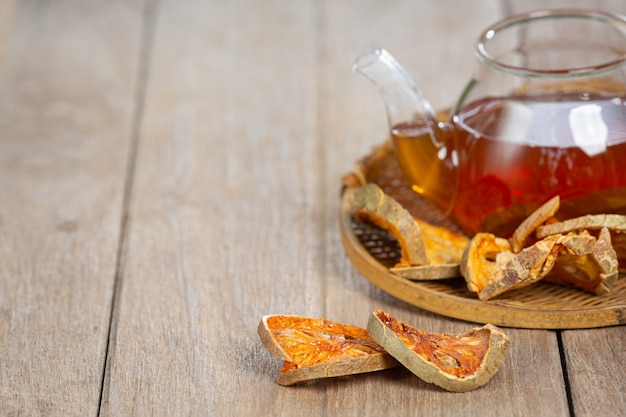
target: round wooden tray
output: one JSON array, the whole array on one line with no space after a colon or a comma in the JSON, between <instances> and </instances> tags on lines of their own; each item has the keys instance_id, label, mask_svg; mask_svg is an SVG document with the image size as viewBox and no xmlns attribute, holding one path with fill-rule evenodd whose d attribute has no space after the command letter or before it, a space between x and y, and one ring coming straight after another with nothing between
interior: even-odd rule
<instances>
[{"instance_id":1,"label":"round wooden tray","mask_svg":"<svg viewBox=\"0 0 626 417\"><path fill-rule=\"evenodd\" d=\"M350 215L347 188L359 186L368 182L374 182L406 208L416 217L432 223L454 228L437 209L412 191L409 184L405 181L394 158L390 143L385 143L359 162L355 170L344 177L340 221L342 241L347 255L357 270L376 286L393 296L419 308L450 317L478 323L489 323L505 327L555 329L570 329L591 328L626 324L626 279L622 274L609 294L601 296L592 295L578 290L541 282L529 287L513 291L500 298L481 302L474 294L468 290L462 278L415 282L391 273L388 268L399 260L400 249L396 241L388 237L386 232L374 226L356 221Z\"/></svg>"}]
</instances>

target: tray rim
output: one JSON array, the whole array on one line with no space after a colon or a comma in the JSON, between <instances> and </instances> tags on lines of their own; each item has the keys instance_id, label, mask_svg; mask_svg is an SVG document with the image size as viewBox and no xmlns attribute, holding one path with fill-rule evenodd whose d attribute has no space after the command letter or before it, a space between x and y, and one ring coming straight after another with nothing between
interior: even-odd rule
<instances>
[{"instance_id":1,"label":"tray rim","mask_svg":"<svg viewBox=\"0 0 626 417\"><path fill-rule=\"evenodd\" d=\"M361 243L354 232L350 210L350 197L356 186L347 186L342 189L339 218L342 243L347 256L357 271L374 285L392 296L419 308L448 317L478 323L489 323L504 327L536 329L581 329L605 327L626 324L626 303L622 305L569 309L561 309L547 308L543 309L514 307L497 300L484 301L456 296L437 291L417 281L412 281L392 273L375 259Z\"/></svg>"}]
</instances>

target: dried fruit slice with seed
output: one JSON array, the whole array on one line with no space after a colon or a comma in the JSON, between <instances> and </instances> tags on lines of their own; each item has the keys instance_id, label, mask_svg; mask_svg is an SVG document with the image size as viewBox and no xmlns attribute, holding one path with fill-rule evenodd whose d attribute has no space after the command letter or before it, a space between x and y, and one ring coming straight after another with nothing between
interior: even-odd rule
<instances>
[{"instance_id":1,"label":"dried fruit slice with seed","mask_svg":"<svg viewBox=\"0 0 626 417\"><path fill-rule=\"evenodd\" d=\"M274 356L284 361L284 365L277 380L279 384L286 386L309 380L375 371L395 367L399 365L382 347L371 338L365 329L320 318L310 318L292 315L268 315L263 317L258 326L258 334L266 349Z\"/></svg>"},{"instance_id":2,"label":"dried fruit slice with seed","mask_svg":"<svg viewBox=\"0 0 626 417\"><path fill-rule=\"evenodd\" d=\"M403 365L423 380L437 385L449 391L464 392L479 388L488 382L505 361L509 348L509 341L507 335L491 324L460 334L436 334L417 329L378 309L370 316L368 327L369 334Z\"/></svg>"}]
</instances>

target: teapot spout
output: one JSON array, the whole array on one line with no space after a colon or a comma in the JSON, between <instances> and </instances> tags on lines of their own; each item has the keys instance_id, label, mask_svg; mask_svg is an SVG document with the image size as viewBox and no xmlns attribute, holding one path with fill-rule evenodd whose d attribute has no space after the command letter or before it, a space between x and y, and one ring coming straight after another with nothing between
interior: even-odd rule
<instances>
[{"instance_id":1,"label":"teapot spout","mask_svg":"<svg viewBox=\"0 0 626 417\"><path fill-rule=\"evenodd\" d=\"M358 57L354 62L352 70L363 75L376 85L381 95L386 107L388 122L391 128L400 125L420 121L422 126L430 130L430 135L434 145L438 145L438 138L435 132L437 128L437 121L435 112L432 106L423 96L410 76L386 49L375 49Z\"/></svg>"},{"instance_id":2,"label":"teapot spout","mask_svg":"<svg viewBox=\"0 0 626 417\"><path fill-rule=\"evenodd\" d=\"M458 185L457 156L453 146L454 135L449 134L449 124L438 123L435 112L429 102L425 99L408 74L385 49L376 49L357 58L353 66L353 71L361 73L376 85L385 103L390 129L390 134L393 141L397 160L406 178L411 182L413 190L435 203L447 216L452 210Z\"/></svg>"}]
</instances>

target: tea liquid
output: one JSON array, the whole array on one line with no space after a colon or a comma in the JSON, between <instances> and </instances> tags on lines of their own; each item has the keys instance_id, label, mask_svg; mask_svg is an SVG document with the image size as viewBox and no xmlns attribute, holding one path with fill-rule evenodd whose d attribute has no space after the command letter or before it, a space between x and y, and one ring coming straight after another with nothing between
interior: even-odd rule
<instances>
[{"instance_id":1,"label":"tea liquid","mask_svg":"<svg viewBox=\"0 0 626 417\"><path fill-rule=\"evenodd\" d=\"M503 236L509 235L520 222L541 204L557 194L561 196L561 217L570 217L592 213L626 213L626 106L622 99L604 99L577 95L561 97L558 101L536 98L503 98L485 99L466 106L455 118L449 131L439 138L449 149L453 149L456 155L431 147L432 140L422 125L402 125L393 129L392 134L399 162L407 177L422 188L415 189L443 207L452 202L452 215L461 228L470 234L480 231L488 231ZM451 164L458 165L458 173L452 169Z\"/></svg>"}]
</instances>

